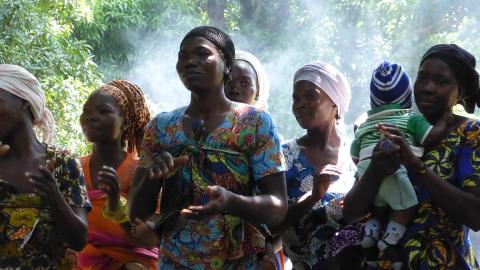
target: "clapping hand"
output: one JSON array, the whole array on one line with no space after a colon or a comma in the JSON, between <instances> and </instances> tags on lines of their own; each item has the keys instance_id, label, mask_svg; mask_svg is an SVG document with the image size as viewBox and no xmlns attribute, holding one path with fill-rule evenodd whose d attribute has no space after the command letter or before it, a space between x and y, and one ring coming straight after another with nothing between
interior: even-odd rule
<instances>
[{"instance_id":1,"label":"clapping hand","mask_svg":"<svg viewBox=\"0 0 480 270\"><path fill-rule=\"evenodd\" d=\"M408 168L410 167L410 163L417 164L418 162L418 157L416 157L406 140L404 133L396 127L392 126L387 126L383 125L378 127L389 141L393 142L394 146L391 150L397 150L400 155L401 162Z\"/></svg>"},{"instance_id":2,"label":"clapping hand","mask_svg":"<svg viewBox=\"0 0 480 270\"><path fill-rule=\"evenodd\" d=\"M205 190L205 194L209 201L202 205L193 205L189 206L181 211L181 215L194 216L206 216L214 214L225 210L227 205L228 205L229 201L233 195L231 192L220 186L214 185L216 186L208 186Z\"/></svg>"},{"instance_id":3,"label":"clapping hand","mask_svg":"<svg viewBox=\"0 0 480 270\"><path fill-rule=\"evenodd\" d=\"M40 174L34 174L30 172L26 172L26 176L30 183L32 184L34 193L38 195L54 209L59 208L60 204L65 203L63 196L58 187L56 180L50 170L43 166L39 166L39 170ZM52 167L51 162L48 162L47 165L48 168Z\"/></svg>"},{"instance_id":4,"label":"clapping hand","mask_svg":"<svg viewBox=\"0 0 480 270\"><path fill-rule=\"evenodd\" d=\"M313 178L312 199L316 202L323 198L333 180L341 175L341 171L336 165L328 164L317 170Z\"/></svg>"},{"instance_id":5,"label":"clapping hand","mask_svg":"<svg viewBox=\"0 0 480 270\"><path fill-rule=\"evenodd\" d=\"M117 173L115 169L111 167L103 165L101 169L99 170L97 179L99 183L98 188L104 192L107 196L108 202L108 206L111 211L115 211L119 207L120 199L120 192L119 179Z\"/></svg>"},{"instance_id":6,"label":"clapping hand","mask_svg":"<svg viewBox=\"0 0 480 270\"><path fill-rule=\"evenodd\" d=\"M162 151L152 157L154 163L149 169L147 173L147 179L152 180L159 180L166 176L170 173L176 170L177 168L185 166L188 162L189 159L188 156L182 156L175 158L167 151Z\"/></svg>"}]
</instances>

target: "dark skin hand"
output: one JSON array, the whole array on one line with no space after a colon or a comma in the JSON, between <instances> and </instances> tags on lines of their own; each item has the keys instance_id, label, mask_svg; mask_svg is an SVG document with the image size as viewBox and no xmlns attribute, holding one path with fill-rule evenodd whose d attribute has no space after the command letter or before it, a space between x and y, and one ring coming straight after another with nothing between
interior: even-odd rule
<instances>
[{"instance_id":1,"label":"dark skin hand","mask_svg":"<svg viewBox=\"0 0 480 270\"><path fill-rule=\"evenodd\" d=\"M86 210L83 208L78 207L72 210L68 205L60 191L53 176L49 170L42 166L38 166L39 173L26 173L26 176L31 184L34 192L38 195L51 207L56 227L70 248L79 251L85 246L87 233ZM72 235L72 231L78 232Z\"/></svg>"},{"instance_id":2,"label":"dark skin hand","mask_svg":"<svg viewBox=\"0 0 480 270\"><path fill-rule=\"evenodd\" d=\"M232 104L224 95L224 85L231 68L221 52L213 43L201 37L191 37L183 41L180 48L176 67L180 78L185 86L191 93L191 99L182 122L183 130L188 137L193 138L192 125L192 119L202 120L205 134L209 134L214 130L224 121L226 114L232 110ZM182 212L187 215L205 216L220 210L256 223L277 224L283 219L286 213L286 193L284 173L275 173L259 180L259 188L265 195L253 196L243 196L230 192L219 186L210 186L205 191L212 201L206 206L189 206ZM131 219L138 218L145 220L154 212L159 193L162 186L161 177L166 176L177 168L186 164L188 158L182 157L174 158L165 151L160 151L154 158L155 165L151 168L147 169L140 168L137 172L130 202L130 211Z\"/></svg>"},{"instance_id":3,"label":"dark skin hand","mask_svg":"<svg viewBox=\"0 0 480 270\"><path fill-rule=\"evenodd\" d=\"M283 173L277 173L265 177L260 180L259 187L260 191L269 190L270 194L254 196L244 196L233 193L220 186L208 186L205 191L206 194L209 198L209 202L204 205L191 205L181 211L182 215L193 217L204 217L222 212L241 217L248 221L255 223L264 223L268 224L282 222L285 213L283 213L284 202L277 197L287 196L284 186L277 184L279 180L278 177L284 177ZM169 153L165 151L155 157L155 163L157 164L148 170L142 169L137 172L143 174L143 178L135 193L142 195L143 201L148 201L145 196L149 195L148 199L151 203L145 206L142 211L137 213L137 217L144 219L153 213L156 206L154 203L158 198L158 193L160 190L163 176L184 165L188 162L188 158L184 156L177 158L173 158ZM275 208L270 211L274 211L278 210L278 216L268 217L262 211L258 211L259 207L266 207L272 204L280 209ZM132 203L131 208L139 207ZM153 189L156 191L154 195Z\"/></svg>"},{"instance_id":4,"label":"dark skin hand","mask_svg":"<svg viewBox=\"0 0 480 270\"><path fill-rule=\"evenodd\" d=\"M324 196L332 181L332 177L339 176L341 172L335 165L338 161L338 157L341 141L335 130L336 119L338 110L335 104L322 89L318 88L315 84L307 81L301 81L294 84L292 111L298 122L301 127L307 130L307 134L298 139L297 143L308 162L318 169L314 177L312 191L306 193L297 201L289 204L287 216L279 226L270 227L275 236L280 234L285 230L294 224L309 211Z\"/></svg>"},{"instance_id":5,"label":"dark skin hand","mask_svg":"<svg viewBox=\"0 0 480 270\"><path fill-rule=\"evenodd\" d=\"M357 180L352 188L345 197L344 201L343 216L346 221L351 222L358 220L369 214L375 197L378 192L381 182L385 177L394 173L400 166L400 162L401 158L399 152L399 147L395 145L391 148L381 150L379 146L384 142L380 141L375 148L372 156L370 165L361 178Z\"/></svg>"},{"instance_id":6,"label":"dark skin hand","mask_svg":"<svg viewBox=\"0 0 480 270\"><path fill-rule=\"evenodd\" d=\"M168 173L184 166L188 163L188 156L182 156L177 158L173 158L170 153L165 151L153 157L154 163L150 168L137 168L134 178L133 188L129 195L129 201L128 199L129 206L130 220L134 220L137 218L144 220L148 219L155 211L157 207L158 198L163 182L163 176L168 174Z\"/></svg>"},{"instance_id":7,"label":"dark skin hand","mask_svg":"<svg viewBox=\"0 0 480 270\"><path fill-rule=\"evenodd\" d=\"M449 183L441 178L435 173L428 168L426 173L417 177L427 188L435 204L444 210L454 220L460 224L463 224L475 231L480 230L480 217L479 213L480 205L480 187L475 187L460 189ZM424 166L422 161L414 155L408 146L404 135L399 129L392 127L385 127L387 137L399 145L399 150L402 162L409 172L416 172ZM462 208L462 212L457 210Z\"/></svg>"},{"instance_id":8,"label":"dark skin hand","mask_svg":"<svg viewBox=\"0 0 480 270\"><path fill-rule=\"evenodd\" d=\"M101 170L99 170L97 178L98 184L98 188L102 190L107 196L108 202L108 208L114 212L118 209L120 200L120 192L119 179L117 173L115 169L111 167L103 165Z\"/></svg>"},{"instance_id":9,"label":"dark skin hand","mask_svg":"<svg viewBox=\"0 0 480 270\"><path fill-rule=\"evenodd\" d=\"M288 212L286 217L280 225L276 226L270 226L271 231L275 235L279 235L288 228L293 225L313 207L324 196L332 182L332 178L336 177L341 175L341 171L336 165L327 164L318 170L314 177L312 191L306 193L294 204L289 205Z\"/></svg>"},{"instance_id":10,"label":"dark skin hand","mask_svg":"<svg viewBox=\"0 0 480 270\"><path fill-rule=\"evenodd\" d=\"M220 186L208 186L205 191L210 201L204 205L192 205L182 210L181 214L194 217L208 216L222 212L228 213L232 215L241 217L252 223L259 224L278 224L283 220L286 211L276 208L284 208L284 202L278 198L286 197L286 190L280 185L278 185L279 177L284 177L284 172L273 174L260 179L259 188L263 195L249 196L238 195ZM257 209L260 207L266 208L270 205L276 206L271 211L278 212L279 216L267 217L264 212ZM265 190L270 190L269 194L265 194Z\"/></svg>"},{"instance_id":11,"label":"dark skin hand","mask_svg":"<svg viewBox=\"0 0 480 270\"><path fill-rule=\"evenodd\" d=\"M45 162L46 156L44 145L34 143L34 151L27 160L21 159L20 161L16 155L17 151L11 149L1 157L2 161L0 168L2 172L2 179L7 181L10 184L20 193L34 193L41 197L47 206L51 208L56 228L69 247L78 251L82 249L86 243L88 226L86 219L86 209L79 207L72 209L70 207L59 190L55 179L50 171L53 170L55 160ZM15 181L8 181L11 179L15 179ZM47 164L45 166L38 164Z\"/></svg>"},{"instance_id":12,"label":"dark skin hand","mask_svg":"<svg viewBox=\"0 0 480 270\"><path fill-rule=\"evenodd\" d=\"M0 132L1 139L3 144L1 148L2 152L0 156L0 166L1 178L15 188L18 193L37 193L51 210L52 216L55 224L55 228L68 246L73 249L79 251L86 245L88 228L86 220L86 210L78 207L71 209L59 189L56 180L48 168L54 168L55 159L48 162L46 146L37 139L33 129L33 122L30 103L9 93L4 91L0 91L0 102L3 104L0 107L0 119L3 120Z\"/></svg>"},{"instance_id":13,"label":"dark skin hand","mask_svg":"<svg viewBox=\"0 0 480 270\"><path fill-rule=\"evenodd\" d=\"M150 228L144 221L138 218L136 218L134 222L132 224L130 234L138 240L140 244L148 248L152 248L158 246L160 242L159 238L155 231L151 229Z\"/></svg>"}]
</instances>

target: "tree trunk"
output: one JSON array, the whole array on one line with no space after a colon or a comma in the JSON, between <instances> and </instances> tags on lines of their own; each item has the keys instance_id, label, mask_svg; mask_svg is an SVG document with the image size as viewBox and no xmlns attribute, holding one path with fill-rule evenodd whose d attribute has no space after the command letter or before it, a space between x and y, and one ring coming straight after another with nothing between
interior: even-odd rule
<instances>
[{"instance_id":1,"label":"tree trunk","mask_svg":"<svg viewBox=\"0 0 480 270\"><path fill-rule=\"evenodd\" d=\"M210 22L210 25L217 27L223 30L226 30L226 23L224 13L226 4L226 0L208 0L207 3L207 11Z\"/></svg>"}]
</instances>

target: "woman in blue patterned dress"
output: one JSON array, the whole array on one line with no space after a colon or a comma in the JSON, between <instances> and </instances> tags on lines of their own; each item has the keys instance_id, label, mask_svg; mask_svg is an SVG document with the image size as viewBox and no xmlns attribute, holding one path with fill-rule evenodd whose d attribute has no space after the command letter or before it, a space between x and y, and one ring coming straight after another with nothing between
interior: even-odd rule
<instances>
[{"instance_id":1,"label":"woman in blue patterned dress","mask_svg":"<svg viewBox=\"0 0 480 270\"><path fill-rule=\"evenodd\" d=\"M287 255L291 260L295 269L328 269L336 264L332 257L330 239L341 226L338 222L341 218L341 203L343 194L339 192L331 192L331 183L338 179L345 163L350 161L349 157L340 155L344 143L341 139L338 130L339 122L348 108L350 100L350 88L347 80L337 69L330 65L319 62L312 62L299 69L294 76L293 104L292 109L299 125L308 131L303 136L286 142L283 146L283 151L287 166L286 179L289 202L289 208L287 216L283 224L274 230L277 234L281 233ZM341 185L348 181L348 177L344 177L333 185Z\"/></svg>"},{"instance_id":2,"label":"woman in blue patterned dress","mask_svg":"<svg viewBox=\"0 0 480 270\"><path fill-rule=\"evenodd\" d=\"M449 128L440 144L426 151L421 159L415 157L405 142L403 134L394 127L387 127L388 135L398 146L391 149L376 152L371 164L362 178L358 180L345 199L344 214L353 220L368 214L382 178L397 169L401 161L407 169L418 196L419 204L415 219L406 231L398 247L390 246L383 252L393 254L398 254L403 261L403 269L421 270L432 269L460 269L465 270L480 269L468 237L468 229L480 230L480 121L453 114L451 109L457 104L462 104L468 113L473 113L475 106L479 104L479 77L475 69L475 57L455 44L439 44L430 48L422 58L414 88L414 96L420 112L433 124L440 119L446 119ZM391 269L391 262L384 260L380 256L377 269Z\"/></svg>"},{"instance_id":3,"label":"woman in blue patterned dress","mask_svg":"<svg viewBox=\"0 0 480 270\"><path fill-rule=\"evenodd\" d=\"M155 211L158 196L161 188L159 269L258 269L265 250L265 237L254 224L279 224L286 214L286 193L284 175L284 163L277 132L270 115L251 106L229 101L224 94L224 86L229 77L234 57L234 46L229 36L217 28L204 26L192 29L181 42L177 65L177 71L186 88L191 91L191 100L188 106L157 115L148 125L142 145L140 168L137 172L130 208L131 217L147 218ZM254 196L255 186L262 192Z\"/></svg>"}]
</instances>

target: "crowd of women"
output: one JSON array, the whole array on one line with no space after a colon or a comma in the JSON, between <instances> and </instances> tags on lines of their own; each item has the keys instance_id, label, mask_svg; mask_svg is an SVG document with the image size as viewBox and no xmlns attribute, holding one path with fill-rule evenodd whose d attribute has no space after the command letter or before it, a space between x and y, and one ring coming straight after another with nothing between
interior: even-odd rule
<instances>
[{"instance_id":1,"label":"crowd of women","mask_svg":"<svg viewBox=\"0 0 480 270\"><path fill-rule=\"evenodd\" d=\"M462 106L471 114L480 103L479 77L475 69L475 57L455 44L439 44L432 47L421 58L413 93L419 113L428 121L426 131L439 127L441 136L419 156L411 150L408 134L398 126L382 123L374 127L383 135L368 154L369 163L355 179L350 179L344 170L351 165L351 158L343 155L346 144L338 131L351 99L350 86L345 76L335 66L315 60L300 68L293 76L292 111L300 127L306 131L303 136L283 141L268 110L269 81L259 60L250 53L237 50L228 34L214 27L200 26L187 33L180 44L176 69L191 98L187 106L151 117L141 89L134 83L123 80L114 80L98 87L86 100L79 120L85 137L92 144L91 153L77 159L67 151L54 146L54 120L45 105L45 95L37 79L23 67L7 64L0 65L0 247L0 269L283 269L287 257L297 269L479 269L467 231L480 229L480 121L453 113L454 106ZM412 218L404 225L388 226L383 236L376 236L377 245L365 245L367 237L371 237L373 209L386 177L394 174L403 167L416 197ZM373 98L369 119L386 112L377 108L382 92ZM346 194L334 187L354 185ZM412 91L406 91L401 100L412 100ZM401 108L389 107L398 114Z\"/></svg>"}]
</instances>

